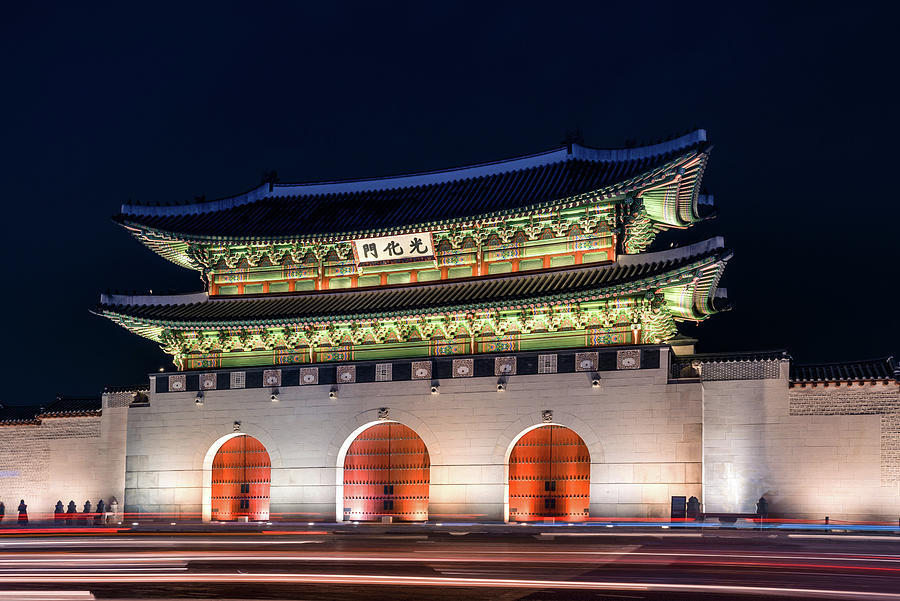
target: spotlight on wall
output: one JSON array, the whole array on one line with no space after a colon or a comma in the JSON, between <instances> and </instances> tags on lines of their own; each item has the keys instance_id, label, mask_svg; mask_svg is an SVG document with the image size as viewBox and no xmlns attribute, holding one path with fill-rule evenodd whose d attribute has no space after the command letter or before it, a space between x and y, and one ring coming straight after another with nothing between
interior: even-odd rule
<instances>
[{"instance_id":1,"label":"spotlight on wall","mask_svg":"<svg viewBox=\"0 0 900 601\"><path fill-rule=\"evenodd\" d=\"M430 390L432 395L438 395L440 392L440 384L437 382L433 382Z\"/></svg>"},{"instance_id":2,"label":"spotlight on wall","mask_svg":"<svg viewBox=\"0 0 900 601\"><path fill-rule=\"evenodd\" d=\"M270 399L273 403L279 401L279 392L277 388L273 388L271 394Z\"/></svg>"},{"instance_id":3,"label":"spotlight on wall","mask_svg":"<svg viewBox=\"0 0 900 601\"><path fill-rule=\"evenodd\" d=\"M595 389L599 389L601 384L600 378L599 374L595 372L595 373L592 374L591 386Z\"/></svg>"},{"instance_id":4,"label":"spotlight on wall","mask_svg":"<svg viewBox=\"0 0 900 601\"><path fill-rule=\"evenodd\" d=\"M502 392L506 390L506 383L505 379L502 377L498 379L497 386L497 392Z\"/></svg>"},{"instance_id":5,"label":"spotlight on wall","mask_svg":"<svg viewBox=\"0 0 900 601\"><path fill-rule=\"evenodd\" d=\"M335 387L336 388L332 388L329 392L329 399L333 400L338 398L338 389Z\"/></svg>"},{"instance_id":6,"label":"spotlight on wall","mask_svg":"<svg viewBox=\"0 0 900 601\"><path fill-rule=\"evenodd\" d=\"M204 405L203 404L203 395L202 391L198 391L195 398L195 405L200 406Z\"/></svg>"}]
</instances>

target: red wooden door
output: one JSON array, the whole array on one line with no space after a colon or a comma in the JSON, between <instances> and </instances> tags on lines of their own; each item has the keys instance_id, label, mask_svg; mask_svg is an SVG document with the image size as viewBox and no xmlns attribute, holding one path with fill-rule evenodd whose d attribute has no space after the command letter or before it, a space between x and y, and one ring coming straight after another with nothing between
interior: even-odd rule
<instances>
[{"instance_id":1,"label":"red wooden door","mask_svg":"<svg viewBox=\"0 0 900 601\"><path fill-rule=\"evenodd\" d=\"M246 517L252 521L269 520L270 473L271 469L269 456L264 446L255 438L245 435L240 435L227 440L215 455L212 468L211 513L212 519L221 521L236 520L240 517Z\"/></svg>"},{"instance_id":2,"label":"red wooden door","mask_svg":"<svg viewBox=\"0 0 900 601\"><path fill-rule=\"evenodd\" d=\"M582 439L571 429L555 425L537 427L521 437L512 450L509 461L509 520L514 521L533 521L548 518L557 518L567 521L583 521L588 517L590 492L590 455Z\"/></svg>"},{"instance_id":3,"label":"red wooden door","mask_svg":"<svg viewBox=\"0 0 900 601\"><path fill-rule=\"evenodd\" d=\"M349 447L344 462L344 518L348 520L375 520L383 516L391 516L398 520L411 521L423 521L428 519L430 464L428 451L423 441L411 428L399 423L389 422L372 426L359 434Z\"/></svg>"}]
</instances>

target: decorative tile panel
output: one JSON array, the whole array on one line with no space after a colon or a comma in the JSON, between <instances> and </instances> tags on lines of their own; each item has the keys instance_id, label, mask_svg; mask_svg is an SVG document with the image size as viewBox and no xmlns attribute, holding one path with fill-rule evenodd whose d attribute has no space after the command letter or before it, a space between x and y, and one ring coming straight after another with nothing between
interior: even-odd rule
<instances>
[{"instance_id":1,"label":"decorative tile panel","mask_svg":"<svg viewBox=\"0 0 900 601\"><path fill-rule=\"evenodd\" d=\"M390 409L386 407L378 408L378 413L377 415L379 420L390 420Z\"/></svg>"},{"instance_id":2,"label":"decorative tile panel","mask_svg":"<svg viewBox=\"0 0 900 601\"><path fill-rule=\"evenodd\" d=\"M413 361L411 367L411 377L415 380L430 380L432 376L432 361Z\"/></svg>"},{"instance_id":3,"label":"decorative tile panel","mask_svg":"<svg viewBox=\"0 0 900 601\"><path fill-rule=\"evenodd\" d=\"M496 357L494 363L495 376L516 375L517 361L516 356L509 356L507 357Z\"/></svg>"},{"instance_id":4,"label":"decorative tile panel","mask_svg":"<svg viewBox=\"0 0 900 601\"><path fill-rule=\"evenodd\" d=\"M319 382L319 367L302 367L300 370L300 385L317 385Z\"/></svg>"},{"instance_id":5,"label":"decorative tile panel","mask_svg":"<svg viewBox=\"0 0 900 601\"><path fill-rule=\"evenodd\" d=\"M169 392L180 392L186 390L186 375L183 374L179 375L173 375L169 376Z\"/></svg>"},{"instance_id":6,"label":"decorative tile panel","mask_svg":"<svg viewBox=\"0 0 900 601\"><path fill-rule=\"evenodd\" d=\"M640 369L641 365L641 350L633 349L631 350L623 350L617 351L617 369L621 370L632 369Z\"/></svg>"},{"instance_id":7,"label":"decorative tile panel","mask_svg":"<svg viewBox=\"0 0 900 601\"><path fill-rule=\"evenodd\" d=\"M241 389L245 388L246 384L246 372L242 371L234 371L230 373L230 389Z\"/></svg>"},{"instance_id":8,"label":"decorative tile panel","mask_svg":"<svg viewBox=\"0 0 900 601\"><path fill-rule=\"evenodd\" d=\"M336 367L336 382L343 384L356 383L356 365L344 365Z\"/></svg>"},{"instance_id":9,"label":"decorative tile panel","mask_svg":"<svg viewBox=\"0 0 900 601\"><path fill-rule=\"evenodd\" d=\"M281 369L273 369L271 370L263 370L263 386L268 387L277 387L281 386Z\"/></svg>"},{"instance_id":10,"label":"decorative tile panel","mask_svg":"<svg viewBox=\"0 0 900 601\"><path fill-rule=\"evenodd\" d=\"M595 371L598 369L599 359L599 352L582 352L580 353L576 353L575 360L575 370L579 372L584 372Z\"/></svg>"},{"instance_id":11,"label":"decorative tile panel","mask_svg":"<svg viewBox=\"0 0 900 601\"><path fill-rule=\"evenodd\" d=\"M538 356L538 373L547 374L557 373L557 354L543 354Z\"/></svg>"},{"instance_id":12,"label":"decorative tile panel","mask_svg":"<svg viewBox=\"0 0 900 601\"><path fill-rule=\"evenodd\" d=\"M460 377L472 377L474 373L474 361L471 357L466 359L454 359L452 363L452 377L456 378Z\"/></svg>"},{"instance_id":13,"label":"decorative tile panel","mask_svg":"<svg viewBox=\"0 0 900 601\"><path fill-rule=\"evenodd\" d=\"M217 386L217 377L215 373L206 373L200 375L200 386L201 390L215 390Z\"/></svg>"},{"instance_id":14,"label":"decorative tile panel","mask_svg":"<svg viewBox=\"0 0 900 601\"><path fill-rule=\"evenodd\" d=\"M380 364L376 364L375 373L375 381L392 381L392 363L382 363Z\"/></svg>"}]
</instances>

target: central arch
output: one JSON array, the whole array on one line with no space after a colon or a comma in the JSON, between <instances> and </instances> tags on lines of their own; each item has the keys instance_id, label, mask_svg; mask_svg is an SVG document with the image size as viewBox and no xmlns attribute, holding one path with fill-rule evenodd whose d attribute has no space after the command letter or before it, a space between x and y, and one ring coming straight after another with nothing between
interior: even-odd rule
<instances>
[{"instance_id":1,"label":"central arch","mask_svg":"<svg viewBox=\"0 0 900 601\"><path fill-rule=\"evenodd\" d=\"M264 445L254 437L239 433L224 438L217 446L211 459L210 478L210 497L209 501L210 519L218 521L230 521L245 518L250 521L263 521L269 519L270 490L271 482L271 461Z\"/></svg>"},{"instance_id":2,"label":"central arch","mask_svg":"<svg viewBox=\"0 0 900 601\"><path fill-rule=\"evenodd\" d=\"M425 443L417 433L406 425L393 421L383 421L363 428L351 440L343 457L342 474L342 520L376 520L384 516L405 521L423 521L428 519L429 486L430 482L430 457Z\"/></svg>"},{"instance_id":3,"label":"central arch","mask_svg":"<svg viewBox=\"0 0 900 601\"><path fill-rule=\"evenodd\" d=\"M570 428L554 424L536 426L522 434L512 447L508 462L508 504L510 521L534 521L552 518L573 522L586 520L589 514L590 494L590 453L582 438Z\"/></svg>"}]
</instances>

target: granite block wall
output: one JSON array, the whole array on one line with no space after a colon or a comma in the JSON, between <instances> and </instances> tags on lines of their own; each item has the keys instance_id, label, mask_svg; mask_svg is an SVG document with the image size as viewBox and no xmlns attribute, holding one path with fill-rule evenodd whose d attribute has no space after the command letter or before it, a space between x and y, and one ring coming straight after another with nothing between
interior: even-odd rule
<instances>
[{"instance_id":1,"label":"granite block wall","mask_svg":"<svg viewBox=\"0 0 900 601\"><path fill-rule=\"evenodd\" d=\"M101 416L42 418L40 425L20 425L0 427L0 501L5 505L6 520L15 519L19 499L25 499L31 520L52 518L53 505L59 500L66 504L73 499L80 511L86 499L95 506L101 498L108 504L114 496L121 504L124 497L124 467L127 409L123 407L109 408L105 399Z\"/></svg>"},{"instance_id":2,"label":"granite block wall","mask_svg":"<svg viewBox=\"0 0 900 601\"><path fill-rule=\"evenodd\" d=\"M241 432L257 437L268 449L272 463L271 516L334 521L342 511L342 452L360 429L378 421L379 409L387 408L390 418L414 429L426 443L431 458L430 519L504 520L508 513L507 457L513 443L525 430L542 423L544 411L551 410L553 422L574 429L584 440L591 454L591 516L669 516L671 495L701 496L701 392L699 383L669 383L664 352L659 368L603 372L599 389L591 386L591 372L510 376L505 391L497 392L497 377L442 378L438 395L430 394L431 380L357 383L337 386L337 399L328 399L332 385L289 386L280 388L275 403L268 388L204 391L202 405L196 404L196 392L151 392L149 406L129 408L126 502L129 511L171 513L184 516L203 514L208 503L210 451L239 424Z\"/></svg>"}]
</instances>

